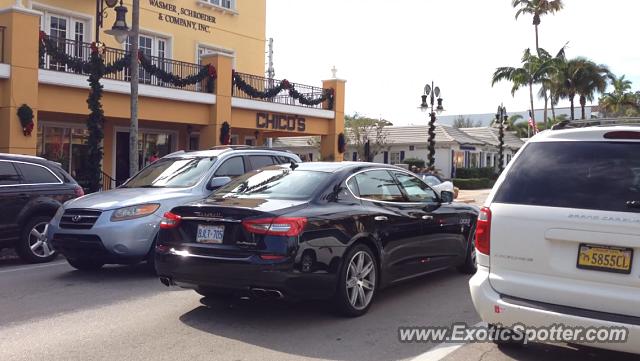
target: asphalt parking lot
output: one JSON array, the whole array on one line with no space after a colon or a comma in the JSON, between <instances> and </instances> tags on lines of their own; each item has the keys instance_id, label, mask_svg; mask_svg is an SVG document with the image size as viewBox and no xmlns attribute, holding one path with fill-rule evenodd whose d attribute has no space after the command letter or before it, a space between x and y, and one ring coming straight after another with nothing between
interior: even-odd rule
<instances>
[{"instance_id":1,"label":"asphalt parking lot","mask_svg":"<svg viewBox=\"0 0 640 361\"><path fill-rule=\"evenodd\" d=\"M474 361L533 360L632 360L638 357L611 352L560 345L531 344L520 348L505 348L486 343L459 345L424 343L401 343L398 338L398 328L405 326L447 326L454 322L465 322L470 325L480 322L470 299L467 284L469 277L450 270L420 278L380 292L369 313L360 318L348 319L337 316L326 302L305 302L295 303L239 301L231 304L203 298L192 291L165 287L143 266L108 266L97 272L89 273L76 271L60 258L51 263L38 265L24 265L5 252L0 262L0 360L415 360L470 360ZM485 191L462 192L461 199L473 198L477 204L489 193Z\"/></svg>"}]
</instances>

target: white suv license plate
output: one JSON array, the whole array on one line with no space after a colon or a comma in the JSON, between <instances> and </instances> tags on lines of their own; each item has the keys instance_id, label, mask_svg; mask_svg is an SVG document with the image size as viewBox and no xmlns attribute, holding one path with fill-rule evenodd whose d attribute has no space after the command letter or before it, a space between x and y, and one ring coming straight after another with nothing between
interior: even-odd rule
<instances>
[{"instance_id":1,"label":"white suv license plate","mask_svg":"<svg viewBox=\"0 0 640 361\"><path fill-rule=\"evenodd\" d=\"M224 236L224 226L204 225L198 225L196 238L196 242L200 243L211 244L222 244Z\"/></svg>"}]
</instances>

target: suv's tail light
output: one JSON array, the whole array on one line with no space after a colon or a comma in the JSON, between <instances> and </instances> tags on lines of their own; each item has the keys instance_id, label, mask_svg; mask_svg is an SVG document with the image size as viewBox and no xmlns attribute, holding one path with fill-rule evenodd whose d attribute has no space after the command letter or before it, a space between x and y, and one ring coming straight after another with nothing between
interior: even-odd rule
<instances>
[{"instance_id":1,"label":"suv's tail light","mask_svg":"<svg viewBox=\"0 0 640 361\"><path fill-rule=\"evenodd\" d=\"M303 217L277 217L273 218L248 219L242 222L243 227L250 233L258 234L282 236L298 236L302 231L307 222L307 219Z\"/></svg>"},{"instance_id":2,"label":"suv's tail light","mask_svg":"<svg viewBox=\"0 0 640 361\"><path fill-rule=\"evenodd\" d=\"M77 184L74 188L74 192L76 197L81 197L85 195L84 191L82 187L78 185Z\"/></svg>"},{"instance_id":3,"label":"suv's tail light","mask_svg":"<svg viewBox=\"0 0 640 361\"><path fill-rule=\"evenodd\" d=\"M163 229L173 229L178 227L181 221L181 216L178 215L170 212L166 212L163 218L160 223L160 228Z\"/></svg>"},{"instance_id":4,"label":"suv's tail light","mask_svg":"<svg viewBox=\"0 0 640 361\"><path fill-rule=\"evenodd\" d=\"M490 255L490 240L491 218L491 210L487 207L483 207L480 211L478 218L476 230L476 242L475 242L477 251L486 255Z\"/></svg>"}]
</instances>

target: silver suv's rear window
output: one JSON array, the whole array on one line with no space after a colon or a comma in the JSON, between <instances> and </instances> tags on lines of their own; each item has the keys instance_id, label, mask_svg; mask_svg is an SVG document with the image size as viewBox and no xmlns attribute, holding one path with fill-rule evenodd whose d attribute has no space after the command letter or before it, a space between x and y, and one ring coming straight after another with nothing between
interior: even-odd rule
<instances>
[{"instance_id":1,"label":"silver suv's rear window","mask_svg":"<svg viewBox=\"0 0 640 361\"><path fill-rule=\"evenodd\" d=\"M610 142L542 142L528 144L510 169L505 180L497 192L493 202L502 203L601 210L625 212L640 212L640 143Z\"/></svg>"}]
</instances>

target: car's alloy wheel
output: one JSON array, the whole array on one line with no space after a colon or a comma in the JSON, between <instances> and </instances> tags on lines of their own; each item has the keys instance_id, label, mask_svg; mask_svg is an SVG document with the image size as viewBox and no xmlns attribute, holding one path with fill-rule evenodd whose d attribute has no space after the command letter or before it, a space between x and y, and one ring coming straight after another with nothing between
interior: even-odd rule
<instances>
[{"instance_id":1,"label":"car's alloy wheel","mask_svg":"<svg viewBox=\"0 0 640 361\"><path fill-rule=\"evenodd\" d=\"M458 266L458 270L462 273L469 274L474 274L477 270L477 252L475 248L475 226L469 233L469 238L464 263Z\"/></svg>"},{"instance_id":2,"label":"car's alloy wheel","mask_svg":"<svg viewBox=\"0 0 640 361\"><path fill-rule=\"evenodd\" d=\"M40 222L33 226L29 234L29 242L28 240L29 247L35 256L44 258L49 257L55 253L55 251L49 242L47 238L48 222Z\"/></svg>"},{"instance_id":3,"label":"car's alloy wheel","mask_svg":"<svg viewBox=\"0 0 640 361\"><path fill-rule=\"evenodd\" d=\"M21 258L27 262L36 263L48 262L49 261L56 257L57 253L47 237L48 225L51 217L41 216L36 216L29 220L23 227L22 235L20 240L16 247L16 251Z\"/></svg>"},{"instance_id":4,"label":"car's alloy wheel","mask_svg":"<svg viewBox=\"0 0 640 361\"><path fill-rule=\"evenodd\" d=\"M359 251L352 256L347 269L345 286L349 301L352 307L358 310L364 310L369 304L374 294L376 281L376 270L375 264L371 256L366 251Z\"/></svg>"}]
</instances>

